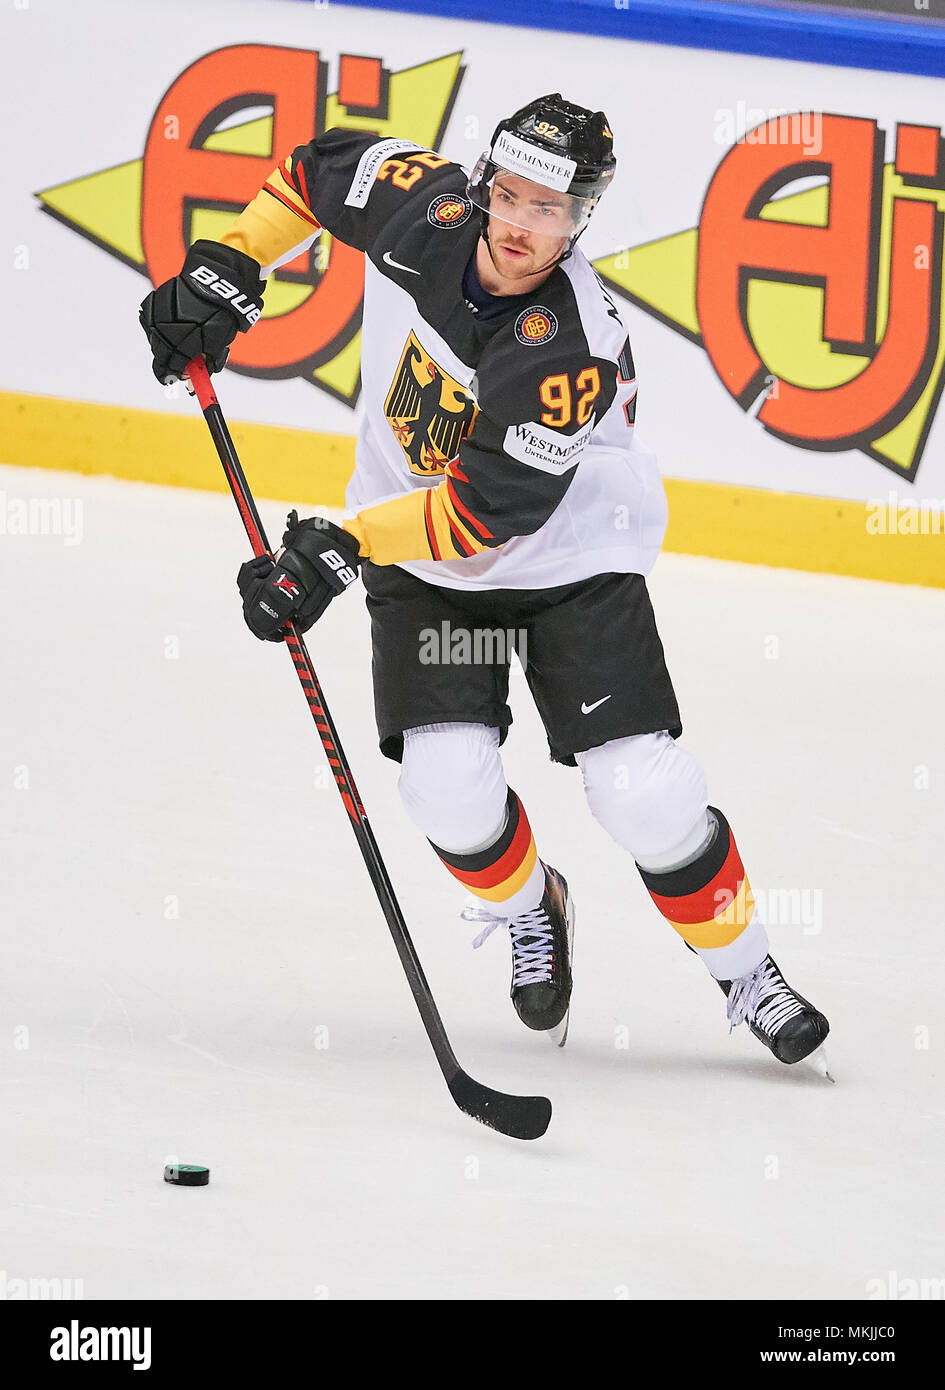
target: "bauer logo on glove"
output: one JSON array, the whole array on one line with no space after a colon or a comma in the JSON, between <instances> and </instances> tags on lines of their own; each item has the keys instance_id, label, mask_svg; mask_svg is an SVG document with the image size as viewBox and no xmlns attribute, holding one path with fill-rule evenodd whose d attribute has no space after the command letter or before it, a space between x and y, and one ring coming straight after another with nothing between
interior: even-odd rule
<instances>
[{"instance_id":1,"label":"bauer logo on glove","mask_svg":"<svg viewBox=\"0 0 945 1390\"><path fill-rule=\"evenodd\" d=\"M358 541L350 533L324 518L314 517L300 521L295 510L289 514L277 565L270 556L261 556L247 562L240 568L237 582L243 601L244 620L259 640L283 641L286 622L292 622L298 631L304 633L321 617L331 600L358 578L360 562Z\"/></svg>"},{"instance_id":2,"label":"bauer logo on glove","mask_svg":"<svg viewBox=\"0 0 945 1390\"><path fill-rule=\"evenodd\" d=\"M321 561L335 571L339 580L346 586L355 581L358 577L357 570L351 567L346 558L338 554L337 550L327 550L320 555Z\"/></svg>"},{"instance_id":3,"label":"bauer logo on glove","mask_svg":"<svg viewBox=\"0 0 945 1390\"><path fill-rule=\"evenodd\" d=\"M264 286L258 261L224 244L199 240L189 250L180 274L155 288L140 305L139 318L152 350L154 375L163 384L178 380L193 359L202 355L211 374L222 369L238 332L245 332L260 318Z\"/></svg>"},{"instance_id":4,"label":"bauer logo on glove","mask_svg":"<svg viewBox=\"0 0 945 1390\"><path fill-rule=\"evenodd\" d=\"M250 326L259 320L262 312L261 304L249 302L249 297L237 286L222 278L213 270L204 263L189 271L189 278L227 301L230 308L244 317Z\"/></svg>"}]
</instances>

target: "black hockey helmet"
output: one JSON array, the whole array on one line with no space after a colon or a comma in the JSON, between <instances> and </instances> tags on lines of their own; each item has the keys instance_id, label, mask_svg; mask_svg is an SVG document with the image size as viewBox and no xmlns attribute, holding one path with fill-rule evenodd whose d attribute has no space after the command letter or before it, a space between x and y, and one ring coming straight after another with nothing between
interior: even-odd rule
<instances>
[{"instance_id":1,"label":"black hockey helmet","mask_svg":"<svg viewBox=\"0 0 945 1390\"><path fill-rule=\"evenodd\" d=\"M483 235L488 242L488 218L491 207L493 179L503 170L530 180L541 187L554 189L567 246L560 260L568 255L614 175L616 163L613 153L613 138L605 115L565 101L559 92L532 101L497 125L488 150L481 155L468 182L467 194L482 214ZM535 214L503 210L503 219L533 230L550 231L547 216L540 226Z\"/></svg>"}]
</instances>

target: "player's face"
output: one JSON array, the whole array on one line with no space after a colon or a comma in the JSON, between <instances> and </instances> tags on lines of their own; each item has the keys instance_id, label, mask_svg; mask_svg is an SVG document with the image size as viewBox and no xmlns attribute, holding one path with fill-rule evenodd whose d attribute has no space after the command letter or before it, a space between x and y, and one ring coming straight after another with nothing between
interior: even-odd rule
<instances>
[{"instance_id":1,"label":"player's face","mask_svg":"<svg viewBox=\"0 0 945 1390\"><path fill-rule=\"evenodd\" d=\"M573 232L572 201L568 195L557 193L511 173L500 171L493 180L489 205L489 242L496 265L502 275L512 280L531 276L557 259Z\"/></svg>"}]
</instances>

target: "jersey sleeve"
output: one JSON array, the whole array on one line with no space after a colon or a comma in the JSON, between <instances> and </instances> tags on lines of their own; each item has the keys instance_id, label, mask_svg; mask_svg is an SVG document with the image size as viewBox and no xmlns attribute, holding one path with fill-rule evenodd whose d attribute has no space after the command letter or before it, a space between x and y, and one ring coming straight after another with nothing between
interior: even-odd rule
<instances>
[{"instance_id":1,"label":"jersey sleeve","mask_svg":"<svg viewBox=\"0 0 945 1390\"><path fill-rule=\"evenodd\" d=\"M526 346L514 364L506 353L480 383L479 409L472 428L437 486L412 492L365 508L343 523L359 540L362 555L380 564L420 560L451 560L498 548L513 537L531 535L545 524L563 499L575 475L595 423L610 408L616 389L616 364L584 353L532 359Z\"/></svg>"},{"instance_id":2,"label":"jersey sleeve","mask_svg":"<svg viewBox=\"0 0 945 1390\"><path fill-rule=\"evenodd\" d=\"M255 259L267 271L301 251L322 228L357 250L366 251L385 224L422 180L425 189L442 170L457 168L451 161L408 140L393 138L378 139L375 135L335 128L296 149L272 171L258 194L220 239Z\"/></svg>"}]
</instances>

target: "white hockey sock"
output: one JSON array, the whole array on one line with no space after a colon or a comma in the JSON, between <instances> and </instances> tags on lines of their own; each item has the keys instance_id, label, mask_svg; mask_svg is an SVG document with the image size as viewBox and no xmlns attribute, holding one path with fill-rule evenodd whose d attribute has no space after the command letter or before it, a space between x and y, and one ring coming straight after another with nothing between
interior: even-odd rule
<instances>
[{"instance_id":1,"label":"white hockey sock","mask_svg":"<svg viewBox=\"0 0 945 1390\"><path fill-rule=\"evenodd\" d=\"M545 889L544 873L522 803L507 786L499 752L499 730L481 724L462 723L421 726L405 731L403 765L398 788L411 819L426 836L448 870L465 887L474 903L487 913L504 919L516 916L539 905Z\"/></svg>"},{"instance_id":2,"label":"white hockey sock","mask_svg":"<svg viewBox=\"0 0 945 1390\"><path fill-rule=\"evenodd\" d=\"M767 934L757 912L752 910L749 885L738 891L742 878L732 879L734 859L723 873L728 847L734 847L725 817L708 809L706 780L699 763L664 732L617 740L578 755L591 812L618 843L632 854L656 905L682 938L701 956L713 977L732 980L754 968L768 952ZM745 923L734 935L724 916L716 928L712 919L730 902L732 924ZM699 937L730 937L725 943L707 945ZM725 836L724 846L715 845L720 832ZM693 918L694 903L703 905ZM718 864L720 847L726 852Z\"/></svg>"}]
</instances>

